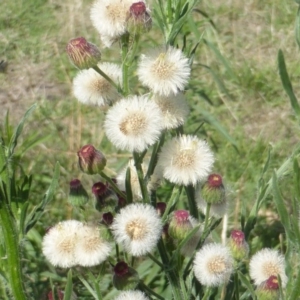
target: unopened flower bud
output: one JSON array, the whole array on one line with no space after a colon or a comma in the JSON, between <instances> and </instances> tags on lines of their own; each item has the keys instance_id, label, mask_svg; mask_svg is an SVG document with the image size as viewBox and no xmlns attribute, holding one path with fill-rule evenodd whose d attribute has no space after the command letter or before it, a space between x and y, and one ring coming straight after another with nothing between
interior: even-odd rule
<instances>
[{"instance_id":1,"label":"unopened flower bud","mask_svg":"<svg viewBox=\"0 0 300 300\"><path fill-rule=\"evenodd\" d=\"M249 248L248 244L245 240L245 236L243 232L239 230L233 230L231 233L228 247L229 246L232 255L235 260L239 261L247 257L249 253Z\"/></svg>"},{"instance_id":2,"label":"unopened flower bud","mask_svg":"<svg viewBox=\"0 0 300 300\"><path fill-rule=\"evenodd\" d=\"M138 274L133 268L129 267L126 263L121 261L116 264L114 268L113 284L116 289L119 290L131 290L135 289L139 282L139 278Z\"/></svg>"},{"instance_id":3,"label":"unopened flower bud","mask_svg":"<svg viewBox=\"0 0 300 300\"><path fill-rule=\"evenodd\" d=\"M99 227L100 236L103 237L104 240L109 241L113 239L110 227L113 221L113 214L110 212L105 212L107 213L103 213L102 218L100 222Z\"/></svg>"},{"instance_id":4,"label":"unopened flower bud","mask_svg":"<svg viewBox=\"0 0 300 300\"><path fill-rule=\"evenodd\" d=\"M71 61L74 65L80 69L87 69L97 65L101 58L101 54L99 50L94 44L90 43L83 37L80 37L72 39L68 42L66 49L68 55Z\"/></svg>"},{"instance_id":5,"label":"unopened flower bud","mask_svg":"<svg viewBox=\"0 0 300 300\"><path fill-rule=\"evenodd\" d=\"M55 291L54 292L54 296L52 291L50 291L47 295L47 299L50 300L63 300L64 298L64 292L62 290L58 289ZM71 299L72 300L76 300L77 298L77 297L73 290L71 296L70 300Z\"/></svg>"},{"instance_id":6,"label":"unopened flower bud","mask_svg":"<svg viewBox=\"0 0 300 300\"><path fill-rule=\"evenodd\" d=\"M88 194L87 192L81 183L82 182L78 179L73 179L70 183L70 189L68 197L68 202L70 203L74 206L81 206L87 203L88 201Z\"/></svg>"},{"instance_id":7,"label":"unopened flower bud","mask_svg":"<svg viewBox=\"0 0 300 300\"><path fill-rule=\"evenodd\" d=\"M108 213L103 213L102 218L102 219L101 223L105 225L110 226L112 224L113 220L113 214L110 212L106 212Z\"/></svg>"},{"instance_id":8,"label":"unopened flower bud","mask_svg":"<svg viewBox=\"0 0 300 300\"><path fill-rule=\"evenodd\" d=\"M127 22L127 29L129 33L133 33L134 34L143 32L148 31L151 29L152 24L152 20L148 10L145 3L141 1L132 4L129 10L129 16Z\"/></svg>"},{"instance_id":9,"label":"unopened flower bud","mask_svg":"<svg viewBox=\"0 0 300 300\"><path fill-rule=\"evenodd\" d=\"M61 290L57 290L55 294L55 298L54 296L52 291L51 291L47 294L48 300L55 300L53 299L63 300L64 296L64 294Z\"/></svg>"},{"instance_id":10,"label":"unopened flower bud","mask_svg":"<svg viewBox=\"0 0 300 300\"><path fill-rule=\"evenodd\" d=\"M79 160L79 166L81 170L85 173L92 175L95 174L99 174L104 168L106 164L106 159L104 155L93 146L91 145L84 145L77 153Z\"/></svg>"},{"instance_id":11,"label":"unopened flower bud","mask_svg":"<svg viewBox=\"0 0 300 300\"><path fill-rule=\"evenodd\" d=\"M168 231L171 237L180 241L184 239L192 229L194 227L193 226L190 220L190 215L188 211L186 210L176 210L178 211L174 211L170 222Z\"/></svg>"},{"instance_id":12,"label":"unopened flower bud","mask_svg":"<svg viewBox=\"0 0 300 300\"><path fill-rule=\"evenodd\" d=\"M127 203L126 198L124 198L118 193L116 193L116 195L118 199L117 208L119 209L125 207ZM117 186L117 179L115 178L111 178L111 179ZM113 190L113 187L112 186L109 182L107 183L110 189ZM120 191L125 195L126 195L126 191Z\"/></svg>"},{"instance_id":13,"label":"unopened flower bud","mask_svg":"<svg viewBox=\"0 0 300 300\"><path fill-rule=\"evenodd\" d=\"M264 282L257 287L256 291L257 299L260 300L276 300L280 298L279 287L279 285L277 277L272 275Z\"/></svg>"},{"instance_id":14,"label":"unopened flower bud","mask_svg":"<svg viewBox=\"0 0 300 300\"><path fill-rule=\"evenodd\" d=\"M166 209L166 203L164 202L157 202L156 206L156 210L159 216L163 216L164 213Z\"/></svg>"},{"instance_id":15,"label":"unopened flower bud","mask_svg":"<svg viewBox=\"0 0 300 300\"><path fill-rule=\"evenodd\" d=\"M119 195L119 194L117 195L118 199L118 209L120 209L126 206L127 204L127 203L126 199ZM123 191L124 194L127 194L125 193L127 192Z\"/></svg>"},{"instance_id":16,"label":"unopened flower bud","mask_svg":"<svg viewBox=\"0 0 300 300\"><path fill-rule=\"evenodd\" d=\"M112 210L110 209L113 208L117 205L118 201L117 195L111 190L107 184L100 182L98 182L94 184L92 188L92 192L95 197L96 203L95 207L98 211L102 211L104 209Z\"/></svg>"},{"instance_id":17,"label":"unopened flower bud","mask_svg":"<svg viewBox=\"0 0 300 300\"><path fill-rule=\"evenodd\" d=\"M201 191L202 197L206 202L212 204L216 204L224 202L226 200L225 195L225 189L222 181L222 177L220 175L216 174L210 174L206 182L204 184Z\"/></svg>"}]
</instances>

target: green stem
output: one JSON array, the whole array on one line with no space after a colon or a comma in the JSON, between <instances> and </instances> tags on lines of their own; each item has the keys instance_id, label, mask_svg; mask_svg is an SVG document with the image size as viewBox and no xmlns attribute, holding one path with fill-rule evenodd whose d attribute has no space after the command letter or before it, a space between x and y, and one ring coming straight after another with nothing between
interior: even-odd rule
<instances>
[{"instance_id":1,"label":"green stem","mask_svg":"<svg viewBox=\"0 0 300 300\"><path fill-rule=\"evenodd\" d=\"M122 67L123 85L123 96L125 96L126 97L129 93L129 74L128 57L129 47L128 49L129 43L129 34L124 34L121 39L122 55Z\"/></svg>"},{"instance_id":2,"label":"green stem","mask_svg":"<svg viewBox=\"0 0 300 300\"><path fill-rule=\"evenodd\" d=\"M163 132L158 142L154 145L149 164L146 176L145 177L146 182L147 182L153 173L157 163L158 158L158 154L160 150L164 143L165 136L165 132Z\"/></svg>"},{"instance_id":3,"label":"green stem","mask_svg":"<svg viewBox=\"0 0 300 300\"><path fill-rule=\"evenodd\" d=\"M235 272L234 277L234 286L235 294L234 292L235 296L235 299L238 300L239 300L239 283L238 276L237 272Z\"/></svg>"},{"instance_id":4,"label":"green stem","mask_svg":"<svg viewBox=\"0 0 300 300\"><path fill-rule=\"evenodd\" d=\"M203 232L204 231L207 229L209 220L210 209L211 207L211 203L207 203L206 212L205 217L204 228Z\"/></svg>"},{"instance_id":5,"label":"green stem","mask_svg":"<svg viewBox=\"0 0 300 300\"><path fill-rule=\"evenodd\" d=\"M188 200L189 205L189 209L192 216L198 220L199 216L199 214L195 199L195 191L193 186L191 185L189 185L185 187L186 192Z\"/></svg>"},{"instance_id":6,"label":"green stem","mask_svg":"<svg viewBox=\"0 0 300 300\"><path fill-rule=\"evenodd\" d=\"M128 65L131 65L135 59L136 58L136 54L138 49L140 38L140 34L137 33L133 35L133 45L132 45L130 58L128 60Z\"/></svg>"},{"instance_id":7,"label":"green stem","mask_svg":"<svg viewBox=\"0 0 300 300\"><path fill-rule=\"evenodd\" d=\"M209 299L209 297L211 293L211 288L206 288L205 294L204 295L202 299L203 300Z\"/></svg>"},{"instance_id":8,"label":"green stem","mask_svg":"<svg viewBox=\"0 0 300 300\"><path fill-rule=\"evenodd\" d=\"M110 185L114 191L115 192L125 199L126 199L126 195L121 191L120 191L118 187L111 178L104 173L105 172L101 172L99 173L101 177L102 177L107 181L108 181Z\"/></svg>"},{"instance_id":9,"label":"green stem","mask_svg":"<svg viewBox=\"0 0 300 300\"><path fill-rule=\"evenodd\" d=\"M157 264L160 268L164 269L164 267L162 263L156 259L153 255L149 254L148 253L148 257Z\"/></svg>"},{"instance_id":10,"label":"green stem","mask_svg":"<svg viewBox=\"0 0 300 300\"><path fill-rule=\"evenodd\" d=\"M174 300L183 300L182 295L180 291L180 284L178 276L173 267L173 266L170 265L170 261L168 256L163 242L161 238L158 244L158 250L160 254L164 266L164 270L169 282L171 286L173 297Z\"/></svg>"},{"instance_id":11,"label":"green stem","mask_svg":"<svg viewBox=\"0 0 300 300\"><path fill-rule=\"evenodd\" d=\"M5 203L4 199L1 199L0 204L0 221L4 238L6 250L7 262L7 269L9 281L11 289L14 299L21 300L26 300L25 290L23 285L24 281L22 274L21 267L19 252L20 251L18 241L18 234L17 234L13 218L6 203Z\"/></svg>"},{"instance_id":12,"label":"green stem","mask_svg":"<svg viewBox=\"0 0 300 300\"><path fill-rule=\"evenodd\" d=\"M139 283L139 287L143 290L147 292L157 298L161 300L165 300L166 299L156 293L145 284L141 281Z\"/></svg>"},{"instance_id":13,"label":"green stem","mask_svg":"<svg viewBox=\"0 0 300 300\"><path fill-rule=\"evenodd\" d=\"M119 260L120 252L119 253L119 248L118 244L115 244L116 256L117 260Z\"/></svg>"},{"instance_id":14,"label":"green stem","mask_svg":"<svg viewBox=\"0 0 300 300\"><path fill-rule=\"evenodd\" d=\"M150 201L146 186L144 179L144 176L141 164L141 160L138 153L134 152L133 151L133 156L137 173L140 186L143 200L143 203L150 203Z\"/></svg>"},{"instance_id":15,"label":"green stem","mask_svg":"<svg viewBox=\"0 0 300 300\"><path fill-rule=\"evenodd\" d=\"M105 73L104 73L97 65L92 68L103 77L110 83L118 90L120 90L120 87Z\"/></svg>"}]
</instances>

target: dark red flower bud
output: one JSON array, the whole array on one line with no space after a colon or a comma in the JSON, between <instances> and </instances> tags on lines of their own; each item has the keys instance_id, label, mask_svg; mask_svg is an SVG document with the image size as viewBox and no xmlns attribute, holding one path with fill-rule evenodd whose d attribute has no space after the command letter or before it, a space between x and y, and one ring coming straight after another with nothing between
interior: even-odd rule
<instances>
[{"instance_id":1,"label":"dark red flower bud","mask_svg":"<svg viewBox=\"0 0 300 300\"><path fill-rule=\"evenodd\" d=\"M83 37L80 37L72 39L68 42L66 49L68 55L71 61L74 65L80 69L85 69L90 68L94 66L99 62L101 58L101 54L99 50L94 44L90 43Z\"/></svg>"},{"instance_id":2,"label":"dark red flower bud","mask_svg":"<svg viewBox=\"0 0 300 300\"><path fill-rule=\"evenodd\" d=\"M221 203L225 201L225 189L222 181L222 177L220 175L216 174L210 174L206 182L204 184L201 191L202 198L208 203L214 204Z\"/></svg>"},{"instance_id":3,"label":"dark red flower bud","mask_svg":"<svg viewBox=\"0 0 300 300\"><path fill-rule=\"evenodd\" d=\"M68 197L68 200L72 205L77 206L81 206L87 203L89 196L88 198L88 194L84 187L82 185L80 180L78 179L73 179L70 183L70 189Z\"/></svg>"},{"instance_id":4,"label":"dark red flower bud","mask_svg":"<svg viewBox=\"0 0 300 300\"><path fill-rule=\"evenodd\" d=\"M99 174L104 168L106 164L106 159L103 154L94 147L95 146L89 145L84 145L77 153L79 160L79 166L82 171L88 174Z\"/></svg>"},{"instance_id":5,"label":"dark red flower bud","mask_svg":"<svg viewBox=\"0 0 300 300\"><path fill-rule=\"evenodd\" d=\"M104 209L104 208L108 208L109 210L117 205L118 200L117 196L114 192L114 191L109 188L109 185L101 182L98 182L94 184L92 188L92 192L95 197L96 203L96 209L100 211Z\"/></svg>"},{"instance_id":6,"label":"dark red flower bud","mask_svg":"<svg viewBox=\"0 0 300 300\"><path fill-rule=\"evenodd\" d=\"M114 268L113 284L116 289L121 290L130 290L135 289L139 282L139 277L137 272L132 268L128 266L125 262L121 261L116 264Z\"/></svg>"},{"instance_id":7,"label":"dark red flower bud","mask_svg":"<svg viewBox=\"0 0 300 300\"><path fill-rule=\"evenodd\" d=\"M166 208L166 203L164 202L157 202L156 206L156 210L159 216L163 216L164 213Z\"/></svg>"},{"instance_id":8,"label":"dark red flower bud","mask_svg":"<svg viewBox=\"0 0 300 300\"><path fill-rule=\"evenodd\" d=\"M108 226L110 226L112 224L113 220L113 218L114 218L112 213L110 212L106 212L108 213L103 213L102 218L102 224L104 224Z\"/></svg>"}]
</instances>

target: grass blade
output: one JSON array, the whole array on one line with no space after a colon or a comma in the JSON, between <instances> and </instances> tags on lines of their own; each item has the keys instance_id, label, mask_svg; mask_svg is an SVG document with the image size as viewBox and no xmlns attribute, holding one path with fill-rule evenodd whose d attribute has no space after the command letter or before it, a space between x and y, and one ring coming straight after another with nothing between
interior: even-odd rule
<instances>
[{"instance_id":1,"label":"grass blade","mask_svg":"<svg viewBox=\"0 0 300 300\"><path fill-rule=\"evenodd\" d=\"M284 57L283 52L280 50L279 49L278 56L278 63L279 73L282 83L283 86L286 92L289 97L291 105L297 117L300 118L300 107L297 99L294 93L292 85L287 71Z\"/></svg>"}]
</instances>

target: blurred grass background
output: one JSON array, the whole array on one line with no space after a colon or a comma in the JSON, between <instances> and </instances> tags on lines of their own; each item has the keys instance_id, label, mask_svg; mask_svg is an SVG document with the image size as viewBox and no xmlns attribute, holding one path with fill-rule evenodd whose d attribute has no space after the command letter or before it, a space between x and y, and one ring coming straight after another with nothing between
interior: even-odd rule
<instances>
[{"instance_id":1,"label":"blurred grass background","mask_svg":"<svg viewBox=\"0 0 300 300\"><path fill-rule=\"evenodd\" d=\"M194 14L195 21L184 25L188 44L199 39L199 45L194 59L193 72L187 94L192 109L191 118L187 125L187 132L192 132L203 122L200 132L202 137L210 140L216 154L215 172L222 174L231 193L230 228L239 227L241 205L253 205L257 190L257 183L271 149L271 168L266 177L290 155L293 147L299 140L299 128L294 117L287 97L282 88L277 67L277 51L282 48L297 96L300 90L297 85L300 76L299 53L294 36L294 23L297 6L293 1L267 0L240 1L236 0L214 1L202 0ZM69 181L74 178L80 178L90 185L92 181L81 175L77 166L76 152L85 144L90 143L102 150L108 158L108 173L113 174L123 166L129 155L115 151L107 142L102 128L103 112L90 107L81 106L72 95L72 79L77 71L70 63L65 52L65 47L69 39L82 35L100 47L99 38L89 19L89 11L92 1L76 0L72 1L44 0L3 0L0 6L0 59L8 64L0 70L0 123L3 124L7 110L14 125L32 103L38 103L38 108L25 127L22 144L32 142L32 146L23 156L23 167L27 173L33 174L32 204L38 203L50 182L56 160L61 164L60 188L54 201L48 209L43 223L35 230L31 230L27 246L29 255L36 258L28 267L32 282L37 281L34 269L43 269L45 263L38 250L41 237L49 225L71 216L72 212L66 201ZM277 216L272 209L272 203L267 201L256 229L258 245L275 246L282 229ZM155 22L151 34L143 36L142 49L159 45L160 35ZM119 62L118 44L111 49L102 49L103 60ZM289 198L289 178L284 178L282 182L284 198ZM34 141L40 139L40 143L34 146ZM36 289L43 290L42 283Z\"/></svg>"}]
</instances>

